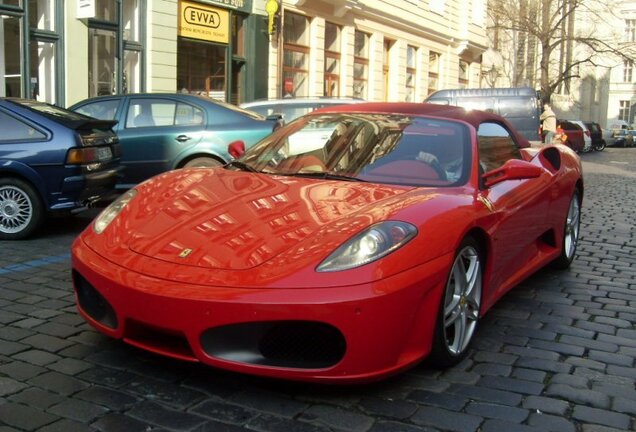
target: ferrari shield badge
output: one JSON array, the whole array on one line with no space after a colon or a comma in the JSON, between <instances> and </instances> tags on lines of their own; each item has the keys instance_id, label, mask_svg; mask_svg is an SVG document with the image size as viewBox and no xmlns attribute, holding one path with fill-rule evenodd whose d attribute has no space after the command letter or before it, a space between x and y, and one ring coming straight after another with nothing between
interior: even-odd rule
<instances>
[{"instance_id":1,"label":"ferrari shield badge","mask_svg":"<svg viewBox=\"0 0 636 432\"><path fill-rule=\"evenodd\" d=\"M193 250L189 248L186 248L182 250L179 255L180 258L185 258L191 254Z\"/></svg>"}]
</instances>

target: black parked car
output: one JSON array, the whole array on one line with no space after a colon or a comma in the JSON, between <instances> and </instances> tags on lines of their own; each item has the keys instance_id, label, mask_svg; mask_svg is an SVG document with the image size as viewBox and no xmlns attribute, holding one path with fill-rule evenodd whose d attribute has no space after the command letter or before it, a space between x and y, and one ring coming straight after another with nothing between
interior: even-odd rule
<instances>
[{"instance_id":1,"label":"black parked car","mask_svg":"<svg viewBox=\"0 0 636 432\"><path fill-rule=\"evenodd\" d=\"M606 144L605 140L604 140L602 135L603 131L599 124L594 122L585 122L585 126L587 127L590 132L590 136L592 140L592 149L597 151L601 151L605 148Z\"/></svg>"},{"instance_id":2,"label":"black parked car","mask_svg":"<svg viewBox=\"0 0 636 432\"><path fill-rule=\"evenodd\" d=\"M0 98L0 240L22 239L33 233L49 213L76 212L99 200L113 196L120 169L120 149L117 137L112 128L116 122L99 120L41 102L14 98Z\"/></svg>"},{"instance_id":3,"label":"black parked car","mask_svg":"<svg viewBox=\"0 0 636 432\"><path fill-rule=\"evenodd\" d=\"M614 138L613 147L633 147L635 144L636 130L620 129L614 133Z\"/></svg>"}]
</instances>

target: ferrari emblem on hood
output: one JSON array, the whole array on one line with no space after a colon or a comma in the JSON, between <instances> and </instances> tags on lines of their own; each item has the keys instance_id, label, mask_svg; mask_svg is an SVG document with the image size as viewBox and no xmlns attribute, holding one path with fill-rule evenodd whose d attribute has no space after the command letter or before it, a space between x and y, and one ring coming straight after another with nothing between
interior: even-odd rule
<instances>
[{"instance_id":1,"label":"ferrari emblem on hood","mask_svg":"<svg viewBox=\"0 0 636 432\"><path fill-rule=\"evenodd\" d=\"M192 253L193 250L189 248L186 248L182 250L179 255L180 258L185 258Z\"/></svg>"}]
</instances>

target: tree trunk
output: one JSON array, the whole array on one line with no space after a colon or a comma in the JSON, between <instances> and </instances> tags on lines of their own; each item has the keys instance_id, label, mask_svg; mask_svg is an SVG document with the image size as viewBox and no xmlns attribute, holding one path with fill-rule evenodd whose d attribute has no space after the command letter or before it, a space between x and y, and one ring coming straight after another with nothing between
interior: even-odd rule
<instances>
[{"instance_id":1,"label":"tree trunk","mask_svg":"<svg viewBox=\"0 0 636 432\"><path fill-rule=\"evenodd\" d=\"M518 32L517 51L516 52L514 81L513 86L516 87L521 86L524 82L524 78L527 36L526 32L520 31L522 32ZM520 0L520 4L519 15L522 22L527 19L527 0Z\"/></svg>"}]
</instances>

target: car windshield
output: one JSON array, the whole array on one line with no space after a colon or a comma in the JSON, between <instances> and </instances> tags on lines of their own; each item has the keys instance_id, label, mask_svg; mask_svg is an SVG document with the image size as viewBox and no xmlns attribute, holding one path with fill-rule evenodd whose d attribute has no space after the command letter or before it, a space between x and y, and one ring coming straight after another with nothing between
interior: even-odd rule
<instances>
[{"instance_id":1,"label":"car windshield","mask_svg":"<svg viewBox=\"0 0 636 432\"><path fill-rule=\"evenodd\" d=\"M244 155L239 161L260 172L282 175L420 186L451 186L466 183L471 159L468 127L459 122L422 117L390 114L350 113L326 113L311 115L298 119L261 141Z\"/></svg>"}]
</instances>

